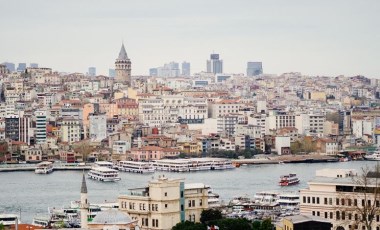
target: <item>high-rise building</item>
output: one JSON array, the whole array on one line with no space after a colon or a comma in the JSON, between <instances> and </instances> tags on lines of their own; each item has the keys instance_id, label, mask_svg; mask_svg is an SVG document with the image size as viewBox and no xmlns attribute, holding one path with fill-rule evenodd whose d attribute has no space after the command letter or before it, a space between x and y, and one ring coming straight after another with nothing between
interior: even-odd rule
<instances>
[{"instance_id":1,"label":"high-rise building","mask_svg":"<svg viewBox=\"0 0 380 230\"><path fill-rule=\"evenodd\" d=\"M158 69L156 68L150 68L149 71L149 75L152 76L157 76L158 74Z\"/></svg>"},{"instance_id":2,"label":"high-rise building","mask_svg":"<svg viewBox=\"0 0 380 230\"><path fill-rule=\"evenodd\" d=\"M17 69L18 72L24 72L26 69L26 63L19 63Z\"/></svg>"},{"instance_id":3,"label":"high-rise building","mask_svg":"<svg viewBox=\"0 0 380 230\"><path fill-rule=\"evenodd\" d=\"M20 126L19 116L13 115L11 116L7 116L5 119L5 134L6 138L8 138L14 141L19 141L19 124Z\"/></svg>"},{"instance_id":4,"label":"high-rise building","mask_svg":"<svg viewBox=\"0 0 380 230\"><path fill-rule=\"evenodd\" d=\"M164 66L160 67L157 68L157 76L160 77L176 77L180 76L180 73L179 64L175 62L171 62L167 64L164 64Z\"/></svg>"},{"instance_id":5,"label":"high-rise building","mask_svg":"<svg viewBox=\"0 0 380 230\"><path fill-rule=\"evenodd\" d=\"M191 75L190 68L190 63L188 62L183 62L182 65L182 75L185 76L189 76Z\"/></svg>"},{"instance_id":6,"label":"high-rise building","mask_svg":"<svg viewBox=\"0 0 380 230\"><path fill-rule=\"evenodd\" d=\"M5 65L7 69L11 72L15 71L15 64L13 63L3 62L5 63L1 63Z\"/></svg>"},{"instance_id":7,"label":"high-rise building","mask_svg":"<svg viewBox=\"0 0 380 230\"><path fill-rule=\"evenodd\" d=\"M223 73L223 60L220 60L219 58L219 54L211 54L210 56L210 60L207 60L207 72L216 74L219 73Z\"/></svg>"},{"instance_id":8,"label":"high-rise building","mask_svg":"<svg viewBox=\"0 0 380 230\"><path fill-rule=\"evenodd\" d=\"M110 67L109 72L109 77L115 78L116 77L116 73L115 69L111 69Z\"/></svg>"},{"instance_id":9,"label":"high-rise building","mask_svg":"<svg viewBox=\"0 0 380 230\"><path fill-rule=\"evenodd\" d=\"M19 141L26 143L27 145L31 145L32 129L32 119L31 115L21 115L23 116L19 116L19 133Z\"/></svg>"},{"instance_id":10,"label":"high-rise building","mask_svg":"<svg viewBox=\"0 0 380 230\"><path fill-rule=\"evenodd\" d=\"M36 120L35 139L35 143L37 144L41 144L46 143L47 135L47 118L46 111L36 111L35 114Z\"/></svg>"},{"instance_id":11,"label":"high-rise building","mask_svg":"<svg viewBox=\"0 0 380 230\"><path fill-rule=\"evenodd\" d=\"M0 74L4 74L8 72L7 66L3 64L0 64Z\"/></svg>"},{"instance_id":12,"label":"high-rise building","mask_svg":"<svg viewBox=\"0 0 380 230\"><path fill-rule=\"evenodd\" d=\"M105 114L90 114L89 119L89 132L91 141L95 142L99 142L106 138L107 136L107 118Z\"/></svg>"},{"instance_id":13,"label":"high-rise building","mask_svg":"<svg viewBox=\"0 0 380 230\"><path fill-rule=\"evenodd\" d=\"M262 62L247 62L247 76L256 76L262 74L263 74Z\"/></svg>"},{"instance_id":14,"label":"high-rise building","mask_svg":"<svg viewBox=\"0 0 380 230\"><path fill-rule=\"evenodd\" d=\"M116 80L118 82L122 82L127 83L130 87L131 85L131 62L129 58L125 49L124 44L122 44L121 51L120 49L119 55L115 62Z\"/></svg>"},{"instance_id":15,"label":"high-rise building","mask_svg":"<svg viewBox=\"0 0 380 230\"><path fill-rule=\"evenodd\" d=\"M88 70L88 75L92 77L96 76L96 67L89 67Z\"/></svg>"},{"instance_id":16,"label":"high-rise building","mask_svg":"<svg viewBox=\"0 0 380 230\"><path fill-rule=\"evenodd\" d=\"M33 68L38 68L38 63L30 63L30 67Z\"/></svg>"}]
</instances>

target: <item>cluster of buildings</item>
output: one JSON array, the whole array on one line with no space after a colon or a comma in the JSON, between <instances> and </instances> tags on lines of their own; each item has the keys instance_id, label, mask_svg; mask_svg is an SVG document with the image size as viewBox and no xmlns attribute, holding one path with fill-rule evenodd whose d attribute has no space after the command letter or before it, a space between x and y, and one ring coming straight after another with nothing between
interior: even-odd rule
<instances>
[{"instance_id":1,"label":"cluster of buildings","mask_svg":"<svg viewBox=\"0 0 380 230\"><path fill-rule=\"evenodd\" d=\"M279 76L262 74L262 63L249 62L247 68L247 77L243 74L223 74L223 63L218 54L212 54L207 63L207 72L196 73L189 77L153 76L131 76L132 64L123 45L115 62L115 77L85 75L80 73L66 74L55 72L50 68L28 67L23 71L13 71L5 65L0 65L0 148L3 152L0 156L0 161L39 161L46 160L79 161L102 159L110 160L137 159L148 152L160 152L159 157L175 157L182 153L193 156L203 156L212 151L227 151L248 150L282 154L298 153L304 151L304 143L313 143L312 148L306 151L336 156L342 150L363 146L378 145L380 141L380 110L379 106L380 90L380 82L376 79L369 79L362 76L344 77L305 76L299 73L286 73ZM190 66L185 66L190 74ZM85 145L91 148L78 148Z\"/></svg>"}]
</instances>

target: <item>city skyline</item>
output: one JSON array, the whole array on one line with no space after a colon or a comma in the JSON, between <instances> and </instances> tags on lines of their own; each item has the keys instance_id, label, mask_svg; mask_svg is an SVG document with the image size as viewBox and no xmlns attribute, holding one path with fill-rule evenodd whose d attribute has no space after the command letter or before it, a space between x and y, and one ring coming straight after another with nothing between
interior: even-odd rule
<instances>
[{"instance_id":1,"label":"city skyline","mask_svg":"<svg viewBox=\"0 0 380 230\"><path fill-rule=\"evenodd\" d=\"M321 1L310 3L299 1L288 2L276 1L270 3L263 1L251 1L227 2L210 1L206 2L196 1L181 3L169 0L149 3L134 1L126 3L118 1L111 5L103 1L67 1L60 3L52 3L45 0L37 0L32 3L27 1L9 2L3 5L3 13L0 17L4 22L4 35L1 39L0 48L0 62L27 63L34 61L40 63L40 67L50 67L57 71L85 73L88 66L95 66L99 74L107 75L119 50L122 40L134 67L131 75L147 75L150 67L175 60L179 61L186 60L192 63L192 72L205 71L205 62L213 51L222 55L224 63L224 73L245 73L247 61L263 62L266 73L280 74L286 72L300 72L310 75L361 75L380 78L380 68L376 63L380 58L380 33L377 29L380 16L376 14L380 8L380 3L376 1L367 1L365 5L354 1ZM19 14L13 14L17 8Z\"/></svg>"}]
</instances>

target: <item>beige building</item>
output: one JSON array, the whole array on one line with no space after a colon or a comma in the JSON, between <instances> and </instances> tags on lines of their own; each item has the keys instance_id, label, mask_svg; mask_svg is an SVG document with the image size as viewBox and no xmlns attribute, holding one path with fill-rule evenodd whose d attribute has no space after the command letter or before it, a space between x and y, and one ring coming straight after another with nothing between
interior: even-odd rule
<instances>
[{"instance_id":1,"label":"beige building","mask_svg":"<svg viewBox=\"0 0 380 230\"><path fill-rule=\"evenodd\" d=\"M154 229L169 230L178 223L182 221L188 221L199 222L201 213L204 210L208 208L208 188L203 184L185 184L182 179L169 179L164 176L160 177L149 182L147 187L131 189L129 195L122 195L118 196L119 208L122 212L128 213L132 220L138 220L138 225L143 229Z\"/></svg>"},{"instance_id":2,"label":"beige building","mask_svg":"<svg viewBox=\"0 0 380 230\"><path fill-rule=\"evenodd\" d=\"M346 169L324 169L320 170L317 170L316 177L312 180L308 182L309 187L305 189L300 189L300 210L301 214L315 216L330 220L333 225L333 229L345 230L354 229L367 229L363 224L361 211L366 210L374 209L375 211L372 215L373 218L372 229L380 229L380 223L379 198L374 199L374 194L370 188L377 187L374 178L367 178L367 185L354 182L358 176L354 170Z\"/></svg>"},{"instance_id":3,"label":"beige building","mask_svg":"<svg viewBox=\"0 0 380 230\"><path fill-rule=\"evenodd\" d=\"M81 127L80 120L72 118L65 118L62 120L61 129L61 142L66 142L71 143L76 142L81 140Z\"/></svg>"}]
</instances>

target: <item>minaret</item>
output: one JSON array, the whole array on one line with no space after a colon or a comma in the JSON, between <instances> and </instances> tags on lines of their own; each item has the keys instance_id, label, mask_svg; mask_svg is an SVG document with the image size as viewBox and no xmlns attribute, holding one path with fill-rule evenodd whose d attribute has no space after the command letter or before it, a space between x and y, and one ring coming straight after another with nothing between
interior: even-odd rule
<instances>
[{"instance_id":1,"label":"minaret","mask_svg":"<svg viewBox=\"0 0 380 230\"><path fill-rule=\"evenodd\" d=\"M81 198L80 205L81 223L81 228L83 229L87 229L88 227L88 220L87 222L88 210L89 206L88 202L87 189L85 177L85 176L84 172L83 175L81 189Z\"/></svg>"},{"instance_id":2,"label":"minaret","mask_svg":"<svg viewBox=\"0 0 380 230\"><path fill-rule=\"evenodd\" d=\"M115 78L116 82L120 82L127 83L130 87L131 85L131 62L127 54L123 43L118 57L115 62L115 66L116 76Z\"/></svg>"}]
</instances>

